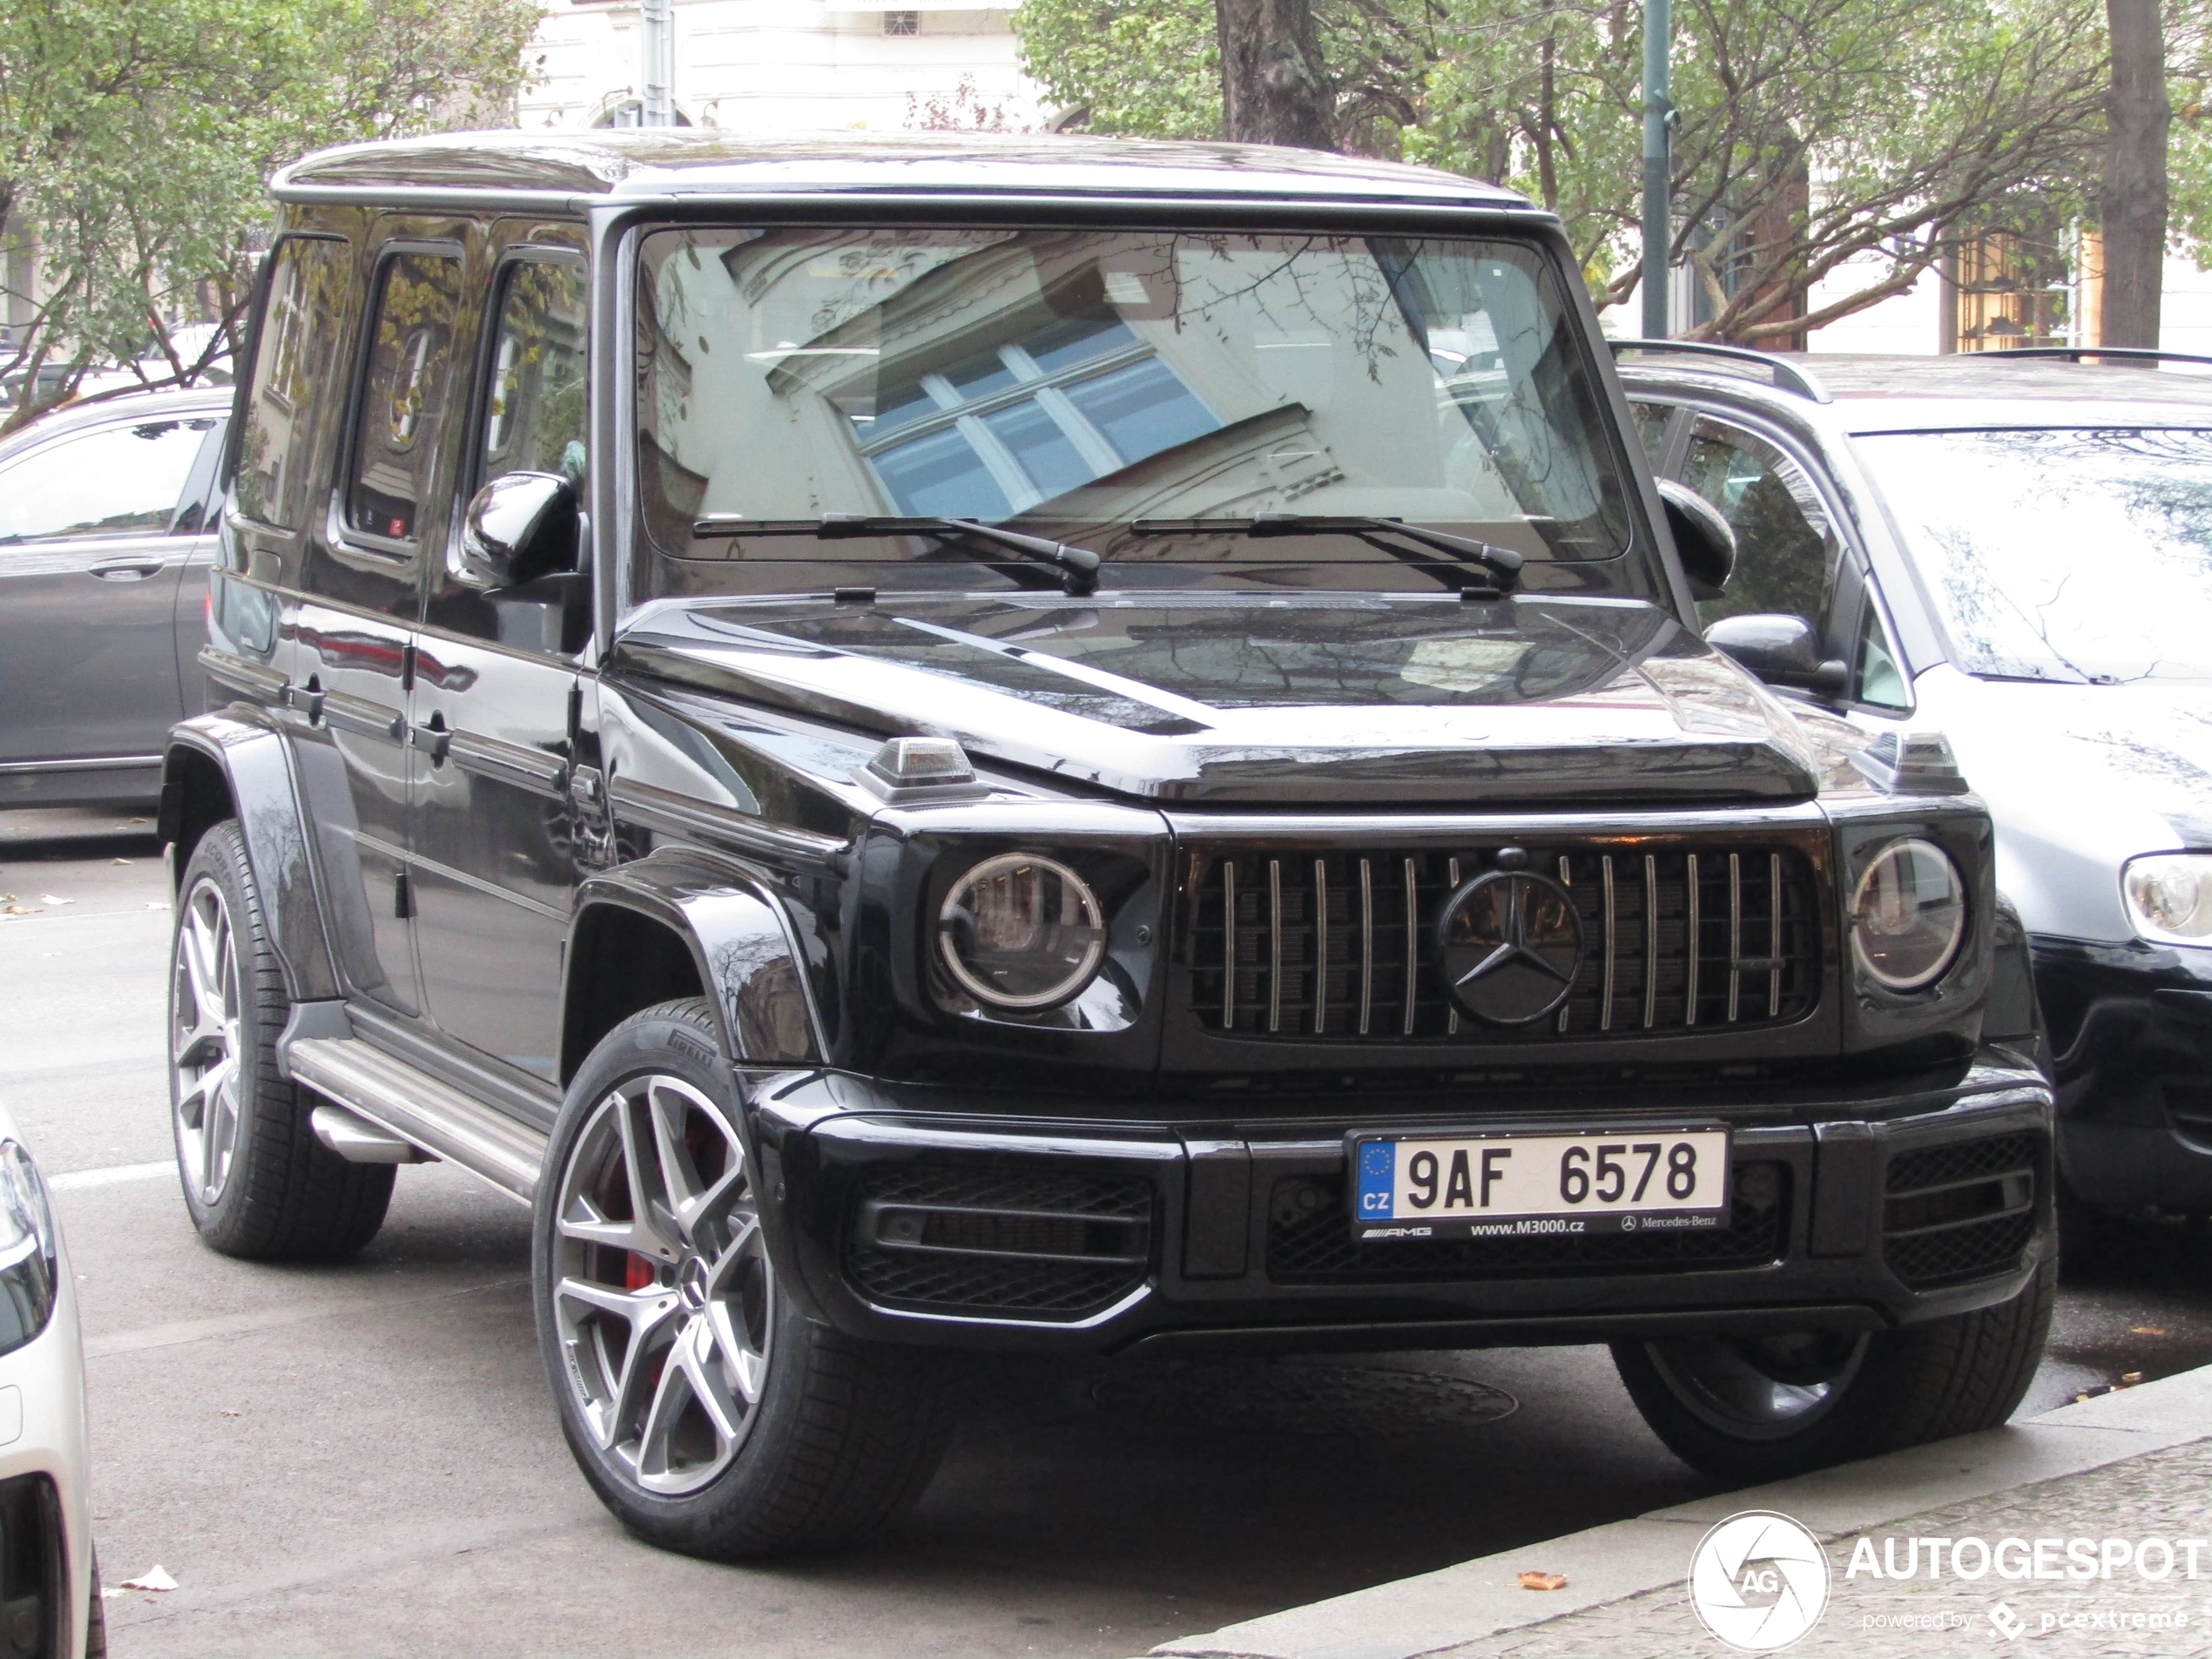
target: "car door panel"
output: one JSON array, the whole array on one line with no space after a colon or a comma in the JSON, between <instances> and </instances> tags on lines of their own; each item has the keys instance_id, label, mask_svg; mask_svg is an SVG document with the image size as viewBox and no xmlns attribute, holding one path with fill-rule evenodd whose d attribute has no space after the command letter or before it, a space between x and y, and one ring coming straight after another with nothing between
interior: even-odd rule
<instances>
[{"instance_id":1,"label":"car door panel","mask_svg":"<svg viewBox=\"0 0 2212 1659\"><path fill-rule=\"evenodd\" d=\"M12 460L0 473L0 765L24 774L53 764L139 759L159 754L165 733L184 711L174 647L177 596L196 537L178 533L185 489L213 419L195 415L118 421L59 435Z\"/></svg>"},{"instance_id":2,"label":"car door panel","mask_svg":"<svg viewBox=\"0 0 2212 1659\"><path fill-rule=\"evenodd\" d=\"M461 577L462 563L449 551L428 599L412 719L414 741L429 761L416 782L414 856L418 880L416 944L428 1010L442 1033L476 1053L550 1082L558 1077L560 962L578 872L577 816L568 787L588 689L564 644L565 597L525 587L490 592ZM472 482L519 470L582 475L586 272L579 252L526 241L505 249L490 287L491 304L471 418Z\"/></svg>"}]
</instances>

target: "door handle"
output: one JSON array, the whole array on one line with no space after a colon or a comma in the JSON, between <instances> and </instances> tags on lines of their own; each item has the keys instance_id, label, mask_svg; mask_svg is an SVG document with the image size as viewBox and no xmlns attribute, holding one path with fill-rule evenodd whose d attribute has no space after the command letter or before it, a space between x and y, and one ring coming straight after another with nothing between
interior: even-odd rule
<instances>
[{"instance_id":1,"label":"door handle","mask_svg":"<svg viewBox=\"0 0 2212 1659\"><path fill-rule=\"evenodd\" d=\"M100 580L114 582L142 580L158 574L165 566L165 560L156 559L149 562L142 560L121 561L91 566L89 573Z\"/></svg>"},{"instance_id":2,"label":"door handle","mask_svg":"<svg viewBox=\"0 0 2212 1659\"><path fill-rule=\"evenodd\" d=\"M433 765L442 765L446 760L452 734L445 728L442 714L434 712L428 723L420 723L413 727L413 746L427 753Z\"/></svg>"}]
</instances>

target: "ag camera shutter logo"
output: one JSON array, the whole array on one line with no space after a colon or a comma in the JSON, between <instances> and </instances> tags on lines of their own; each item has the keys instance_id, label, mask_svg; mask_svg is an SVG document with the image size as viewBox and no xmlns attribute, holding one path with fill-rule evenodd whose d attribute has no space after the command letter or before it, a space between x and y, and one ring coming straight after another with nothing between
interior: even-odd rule
<instances>
[{"instance_id":1,"label":"ag camera shutter logo","mask_svg":"<svg viewBox=\"0 0 2212 1659\"><path fill-rule=\"evenodd\" d=\"M1729 1517L1708 1531L1693 1553L1688 1590L1692 1607L1707 1630L1726 1646L1741 1652L1768 1653L1791 1647L1811 1629L1824 1612L1830 1591L1830 1567L1818 1539L1794 1519L1772 1512L1750 1511Z\"/></svg>"}]
</instances>

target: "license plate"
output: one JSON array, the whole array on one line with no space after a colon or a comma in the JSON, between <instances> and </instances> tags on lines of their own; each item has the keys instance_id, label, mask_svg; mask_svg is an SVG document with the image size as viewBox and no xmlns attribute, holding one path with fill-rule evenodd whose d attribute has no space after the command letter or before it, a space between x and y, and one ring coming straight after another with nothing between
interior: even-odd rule
<instances>
[{"instance_id":1,"label":"license plate","mask_svg":"<svg viewBox=\"0 0 2212 1659\"><path fill-rule=\"evenodd\" d=\"M1727 1215L1730 1142L1727 1130L1708 1127L1562 1134L1534 1132L1474 1136L1353 1136L1352 1228L1361 1238L1501 1237L1683 1231L1721 1226Z\"/></svg>"}]
</instances>

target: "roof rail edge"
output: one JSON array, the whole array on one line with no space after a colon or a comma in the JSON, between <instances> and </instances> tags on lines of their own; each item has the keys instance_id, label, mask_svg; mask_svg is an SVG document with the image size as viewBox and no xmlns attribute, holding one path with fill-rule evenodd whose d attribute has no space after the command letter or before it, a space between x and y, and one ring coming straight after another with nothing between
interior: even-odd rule
<instances>
[{"instance_id":1,"label":"roof rail edge","mask_svg":"<svg viewBox=\"0 0 2212 1659\"><path fill-rule=\"evenodd\" d=\"M1832 401L1830 394L1814 372L1768 354L1745 347L1688 341L1614 338L1607 342L1615 354L1630 350L1657 354L1702 355L1743 363L1768 370L1777 388L1795 393L1822 405Z\"/></svg>"},{"instance_id":2,"label":"roof rail edge","mask_svg":"<svg viewBox=\"0 0 2212 1659\"><path fill-rule=\"evenodd\" d=\"M2085 357L2110 358L2141 361L2175 361L2212 366L2212 356L2144 347L2082 346L2002 347L1971 354L1977 358L2056 359L2079 364Z\"/></svg>"}]
</instances>

